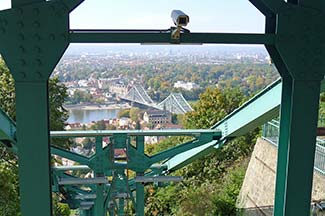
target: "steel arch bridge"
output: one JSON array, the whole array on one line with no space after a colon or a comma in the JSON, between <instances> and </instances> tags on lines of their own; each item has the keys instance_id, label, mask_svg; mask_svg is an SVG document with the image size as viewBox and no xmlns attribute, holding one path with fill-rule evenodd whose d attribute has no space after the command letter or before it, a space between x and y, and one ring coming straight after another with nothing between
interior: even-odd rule
<instances>
[{"instance_id":1,"label":"steel arch bridge","mask_svg":"<svg viewBox=\"0 0 325 216\"><path fill-rule=\"evenodd\" d=\"M265 34L227 33L199 33L181 32L175 37L173 31L151 30L86 30L69 28L69 15L83 0L12 0L12 8L0 12L0 51L15 80L16 92L17 130L15 124L3 114L0 120L1 132L1 143L18 154L20 185L21 211L23 216L51 215L51 192L57 190L71 201L71 205L83 209L83 215L103 216L107 210L113 215L112 209L117 209L121 214L123 203L122 199L135 184L137 215L143 215L143 185L138 182L145 181L145 177L155 178L157 174L164 174L165 169L172 171L207 153L213 148L222 146L231 138L244 133L263 122L280 110L280 132L277 167L274 215L299 216L309 215L317 122L320 90L325 71L325 46L325 5L323 0L248 0L266 17ZM282 81L272 85L208 131L181 131L178 133L193 136L193 140L149 158L143 154L143 140L144 132L107 132L71 133L63 132L49 133L48 122L48 79L54 68L70 43L160 43L181 44L185 43L206 44L226 43L231 44L264 44L281 76ZM49 141L50 136L61 137L88 136L96 137L97 143L96 156L90 159L64 150L52 148ZM100 148L101 136L112 136L113 143L110 148L126 148L131 160L121 164L112 157L112 150ZM50 153L73 159L88 167L50 167ZM89 169L93 170L96 175L90 182L67 175L62 170ZM133 181L125 178L123 170L126 165L136 170L138 179ZM134 136L137 143L135 148L129 145L130 136ZM78 188L79 184L89 185L90 191L83 191ZM159 170L150 177L150 172L143 173L144 169ZM106 183L105 176L112 176L112 182ZM111 188L116 188L121 194L114 193ZM173 135L173 131L165 131L166 135ZM154 163L166 160L158 166ZM128 184L127 189L123 186Z\"/></svg>"},{"instance_id":2,"label":"steel arch bridge","mask_svg":"<svg viewBox=\"0 0 325 216\"><path fill-rule=\"evenodd\" d=\"M147 107L150 107L161 110L166 110L172 113L177 114L185 114L186 112L193 111L192 107L191 107L181 93L172 93L166 98L161 102L157 104L152 100L143 87L144 86L138 85L134 85L127 93L126 95L121 95L119 96L121 99L137 103L143 105Z\"/></svg>"}]
</instances>

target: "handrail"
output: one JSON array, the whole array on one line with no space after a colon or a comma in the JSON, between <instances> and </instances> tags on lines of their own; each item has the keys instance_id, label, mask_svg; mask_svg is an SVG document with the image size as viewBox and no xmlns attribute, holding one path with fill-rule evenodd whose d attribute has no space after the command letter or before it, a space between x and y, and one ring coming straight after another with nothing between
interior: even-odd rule
<instances>
[{"instance_id":1,"label":"handrail","mask_svg":"<svg viewBox=\"0 0 325 216\"><path fill-rule=\"evenodd\" d=\"M265 123L263 126L262 134L262 138L270 143L275 146L278 147L279 129L279 121L273 119L269 122ZM319 138L316 138L316 147L315 156L314 169L320 173L320 174L325 175L325 141Z\"/></svg>"}]
</instances>

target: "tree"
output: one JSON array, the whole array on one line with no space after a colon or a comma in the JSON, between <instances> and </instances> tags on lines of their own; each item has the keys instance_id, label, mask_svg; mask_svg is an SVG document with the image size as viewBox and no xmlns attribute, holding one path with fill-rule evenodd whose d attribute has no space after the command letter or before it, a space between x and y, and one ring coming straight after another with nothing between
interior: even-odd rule
<instances>
[{"instance_id":1,"label":"tree","mask_svg":"<svg viewBox=\"0 0 325 216\"><path fill-rule=\"evenodd\" d=\"M137 121L140 117L141 110L139 108L133 107L132 107L129 112L129 115L132 121Z\"/></svg>"},{"instance_id":2,"label":"tree","mask_svg":"<svg viewBox=\"0 0 325 216\"><path fill-rule=\"evenodd\" d=\"M157 213L155 215L173 214L171 215L220 215L224 216L236 215L236 209L235 202L244 177L242 170L246 170L247 164L245 158L251 153L255 137L257 132L254 132L230 142L221 148L215 150L211 150L210 154L203 157L180 170L176 171L176 175L184 176L183 182L179 185L174 186L170 185L168 189L160 188L147 199L151 202L146 206ZM245 98L243 93L237 89L225 89L222 91L216 88L214 89L209 88L200 96L200 100L194 107L194 111L187 113L185 117L185 125L189 128L209 128L222 119L228 114L241 105ZM146 152L150 155L161 151L175 145L176 141L169 139L152 146L146 147ZM177 198L168 193L170 191L175 192L177 189ZM243 168L239 170L235 169L238 166Z\"/></svg>"},{"instance_id":3,"label":"tree","mask_svg":"<svg viewBox=\"0 0 325 216\"><path fill-rule=\"evenodd\" d=\"M130 110L128 109L123 109L119 111L118 114L118 118L124 118L122 117L130 118Z\"/></svg>"},{"instance_id":4,"label":"tree","mask_svg":"<svg viewBox=\"0 0 325 216\"><path fill-rule=\"evenodd\" d=\"M244 96L242 92L238 89L225 89L222 91L217 88L213 89L208 87L204 93L200 95L200 101L193 107L194 111L186 113L185 120L185 126L188 128L209 128L235 109L245 100Z\"/></svg>"}]
</instances>

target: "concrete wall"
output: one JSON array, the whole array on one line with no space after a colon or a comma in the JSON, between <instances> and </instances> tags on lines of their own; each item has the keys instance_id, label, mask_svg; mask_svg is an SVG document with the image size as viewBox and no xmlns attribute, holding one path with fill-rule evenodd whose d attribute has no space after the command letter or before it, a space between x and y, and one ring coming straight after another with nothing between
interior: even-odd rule
<instances>
[{"instance_id":1,"label":"concrete wall","mask_svg":"<svg viewBox=\"0 0 325 216\"><path fill-rule=\"evenodd\" d=\"M248 166L243 184L240 194L238 198L238 207L243 209L244 215L255 216L267 216L272 215L273 211L274 198L275 184L275 176L277 157L277 148L265 140L261 138L258 139L253 152L251 158L250 162ZM325 200L325 177L316 172L314 173L313 192L312 196L313 200Z\"/></svg>"}]
</instances>

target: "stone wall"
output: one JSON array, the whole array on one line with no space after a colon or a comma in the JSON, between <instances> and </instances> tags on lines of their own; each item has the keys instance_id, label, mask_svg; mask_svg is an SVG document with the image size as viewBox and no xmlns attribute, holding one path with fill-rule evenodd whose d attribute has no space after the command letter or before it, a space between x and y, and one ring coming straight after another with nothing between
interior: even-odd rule
<instances>
[{"instance_id":1,"label":"stone wall","mask_svg":"<svg viewBox=\"0 0 325 216\"><path fill-rule=\"evenodd\" d=\"M264 139L260 138L257 141L248 166L245 177L240 194L238 198L238 207L243 209L243 215L256 216L271 216L273 212L274 197L275 185L275 176L277 157L277 148ZM314 201L325 200L325 177L315 172L314 175L313 190L312 197Z\"/></svg>"}]
</instances>

